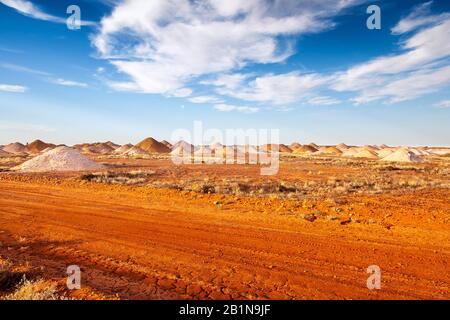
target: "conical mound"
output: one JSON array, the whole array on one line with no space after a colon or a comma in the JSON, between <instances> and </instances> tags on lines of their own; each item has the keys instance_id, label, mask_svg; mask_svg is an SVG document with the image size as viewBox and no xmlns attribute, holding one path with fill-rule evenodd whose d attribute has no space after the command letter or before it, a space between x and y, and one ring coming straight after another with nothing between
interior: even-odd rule
<instances>
[{"instance_id":1,"label":"conical mound","mask_svg":"<svg viewBox=\"0 0 450 320\"><path fill-rule=\"evenodd\" d=\"M110 147L115 150L119 148L121 146L117 144L110 141L106 141L108 142L104 143Z\"/></svg>"},{"instance_id":2,"label":"conical mound","mask_svg":"<svg viewBox=\"0 0 450 320\"><path fill-rule=\"evenodd\" d=\"M323 153L327 154L331 154L338 155L342 154L342 151L338 149L338 148L334 146L330 146L330 147L325 148L323 152Z\"/></svg>"},{"instance_id":3,"label":"conical mound","mask_svg":"<svg viewBox=\"0 0 450 320\"><path fill-rule=\"evenodd\" d=\"M123 155L128 156L134 157L139 156L148 156L149 154L149 153L142 149L136 146L132 146L134 147L128 148L130 149L123 153Z\"/></svg>"},{"instance_id":4,"label":"conical mound","mask_svg":"<svg viewBox=\"0 0 450 320\"><path fill-rule=\"evenodd\" d=\"M381 158L381 159L386 157L395 152L396 151L391 148L385 148L381 149L377 151L376 151L379 158Z\"/></svg>"},{"instance_id":5,"label":"conical mound","mask_svg":"<svg viewBox=\"0 0 450 320\"><path fill-rule=\"evenodd\" d=\"M301 144L296 142L295 142L291 144L290 143L289 147L291 150L295 150L301 147Z\"/></svg>"},{"instance_id":6,"label":"conical mound","mask_svg":"<svg viewBox=\"0 0 450 320\"><path fill-rule=\"evenodd\" d=\"M19 166L12 169L23 172L41 172L64 171L78 171L99 170L104 168L104 166L91 160L76 150L65 146L59 146L43 154L37 156L32 159L25 162Z\"/></svg>"},{"instance_id":7,"label":"conical mound","mask_svg":"<svg viewBox=\"0 0 450 320\"><path fill-rule=\"evenodd\" d=\"M115 149L107 143L95 143L87 147L90 153L101 154L108 154L112 153Z\"/></svg>"},{"instance_id":8,"label":"conical mound","mask_svg":"<svg viewBox=\"0 0 450 320\"><path fill-rule=\"evenodd\" d=\"M352 147L348 149L343 152L342 155L344 157L353 157L360 151L359 148L355 147Z\"/></svg>"},{"instance_id":9,"label":"conical mound","mask_svg":"<svg viewBox=\"0 0 450 320\"><path fill-rule=\"evenodd\" d=\"M163 140L160 142L169 148L172 148L172 144L169 142L165 140Z\"/></svg>"},{"instance_id":10,"label":"conical mound","mask_svg":"<svg viewBox=\"0 0 450 320\"><path fill-rule=\"evenodd\" d=\"M345 145L347 144L341 143L336 146L339 150L344 151L350 148L348 147L350 146Z\"/></svg>"},{"instance_id":11,"label":"conical mound","mask_svg":"<svg viewBox=\"0 0 450 320\"><path fill-rule=\"evenodd\" d=\"M352 157L357 158L361 158L374 159L378 159L378 155L373 151L366 148L362 148Z\"/></svg>"},{"instance_id":12,"label":"conical mound","mask_svg":"<svg viewBox=\"0 0 450 320\"><path fill-rule=\"evenodd\" d=\"M116 154L122 154L126 152L132 148L134 146L131 144L127 144L123 145L118 148L113 152Z\"/></svg>"},{"instance_id":13,"label":"conical mound","mask_svg":"<svg viewBox=\"0 0 450 320\"><path fill-rule=\"evenodd\" d=\"M171 151L170 148L154 139L150 137L145 139L136 145L136 147L140 148L145 151L151 153L168 153Z\"/></svg>"},{"instance_id":14,"label":"conical mound","mask_svg":"<svg viewBox=\"0 0 450 320\"><path fill-rule=\"evenodd\" d=\"M185 153L193 153L195 148L193 145L183 140L180 140L173 145L172 148L173 151L178 150L178 151L183 150L184 150Z\"/></svg>"},{"instance_id":15,"label":"conical mound","mask_svg":"<svg viewBox=\"0 0 450 320\"><path fill-rule=\"evenodd\" d=\"M403 148L402 148L385 157L380 161L400 162L422 162L423 160L420 156L416 155L412 152L407 149Z\"/></svg>"},{"instance_id":16,"label":"conical mound","mask_svg":"<svg viewBox=\"0 0 450 320\"><path fill-rule=\"evenodd\" d=\"M6 145L2 148L4 152L5 151L12 154L24 154L27 152L27 148L22 144L18 142L17 142Z\"/></svg>"},{"instance_id":17,"label":"conical mound","mask_svg":"<svg viewBox=\"0 0 450 320\"><path fill-rule=\"evenodd\" d=\"M44 142L40 140L36 140L26 146L27 152L31 153L32 154L37 154L48 148L53 148L56 146L53 144L49 144Z\"/></svg>"},{"instance_id":18,"label":"conical mound","mask_svg":"<svg viewBox=\"0 0 450 320\"><path fill-rule=\"evenodd\" d=\"M298 148L293 151L294 154L313 153L318 151L318 149L310 145L305 145Z\"/></svg>"},{"instance_id":19,"label":"conical mound","mask_svg":"<svg viewBox=\"0 0 450 320\"><path fill-rule=\"evenodd\" d=\"M287 146L283 144L268 144L261 146L261 148L259 149L266 151L271 151L287 153L292 153L292 150Z\"/></svg>"}]
</instances>

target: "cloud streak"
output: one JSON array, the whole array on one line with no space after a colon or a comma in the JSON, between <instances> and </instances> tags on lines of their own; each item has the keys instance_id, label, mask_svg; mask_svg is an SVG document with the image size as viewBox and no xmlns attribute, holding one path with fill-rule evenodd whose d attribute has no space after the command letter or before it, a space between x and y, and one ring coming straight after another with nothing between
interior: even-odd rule
<instances>
[{"instance_id":1,"label":"cloud streak","mask_svg":"<svg viewBox=\"0 0 450 320\"><path fill-rule=\"evenodd\" d=\"M27 91L28 89L27 87L19 85L1 84L0 85L0 92L19 93L23 93Z\"/></svg>"},{"instance_id":2,"label":"cloud streak","mask_svg":"<svg viewBox=\"0 0 450 320\"><path fill-rule=\"evenodd\" d=\"M62 24L66 24L67 19L48 14L43 11L38 7L29 1L23 0L0 0L2 4L16 10L16 11L25 16L39 20L45 21ZM81 21L81 26L93 26L97 24L95 22L87 21Z\"/></svg>"}]
</instances>

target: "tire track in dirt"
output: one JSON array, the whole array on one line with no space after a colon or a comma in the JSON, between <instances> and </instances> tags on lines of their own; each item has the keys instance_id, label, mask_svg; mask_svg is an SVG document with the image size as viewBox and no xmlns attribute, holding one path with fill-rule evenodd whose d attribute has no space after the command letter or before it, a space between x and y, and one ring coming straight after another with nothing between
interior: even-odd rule
<instances>
[{"instance_id":1,"label":"tire track in dirt","mask_svg":"<svg viewBox=\"0 0 450 320\"><path fill-rule=\"evenodd\" d=\"M65 244L34 251L32 260L50 265L52 261L57 261L60 269L69 261L83 263L87 283L95 289L109 294L118 292L123 298L313 298L402 298L445 297L449 291L449 283L445 273L448 269L448 251L442 250L436 260L436 254L417 245L397 243L387 247L381 243L361 243L345 236L325 233L317 223L317 235L280 229L279 224L266 223L266 227L245 225L238 214L227 213L227 220L200 212L195 215L186 211L170 211L144 208L145 204L132 200L133 205L123 205L119 202L99 196L92 200L84 191L55 189L27 193L23 186L13 184L0 190L0 201L1 223L0 227L13 233L27 236L37 241L50 238L55 241L68 239L81 241L72 248ZM379 292L372 292L365 288L366 273L364 268L377 259L382 267L386 288ZM419 268L425 261L437 261L436 267L430 273ZM403 262L402 256L407 256L410 266L406 270L396 265ZM34 224L20 225L18 221L32 220Z\"/></svg>"}]
</instances>

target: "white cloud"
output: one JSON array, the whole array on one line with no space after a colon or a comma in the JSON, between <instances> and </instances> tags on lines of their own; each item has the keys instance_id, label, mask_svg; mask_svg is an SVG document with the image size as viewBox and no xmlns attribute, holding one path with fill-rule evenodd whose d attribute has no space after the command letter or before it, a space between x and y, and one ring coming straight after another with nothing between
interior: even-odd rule
<instances>
[{"instance_id":1,"label":"white cloud","mask_svg":"<svg viewBox=\"0 0 450 320\"><path fill-rule=\"evenodd\" d=\"M346 71L337 73L331 87L338 91L353 91L359 94L354 100L358 104L388 98L391 103L413 99L427 93L435 91L448 83L448 66L450 55L450 41L448 41L450 34L450 16L445 20L420 23L424 28L409 36L402 44L402 52L395 55L383 56L353 67ZM402 19L396 28L397 32L415 29L412 24L402 23ZM412 18L408 16L406 20L410 22Z\"/></svg>"},{"instance_id":2,"label":"white cloud","mask_svg":"<svg viewBox=\"0 0 450 320\"><path fill-rule=\"evenodd\" d=\"M24 93L28 88L24 86L18 85L0 84L0 91L4 92L19 93Z\"/></svg>"},{"instance_id":3,"label":"white cloud","mask_svg":"<svg viewBox=\"0 0 450 320\"><path fill-rule=\"evenodd\" d=\"M181 88L179 89L178 89L173 92L173 96L182 98L190 96L193 92L191 89L187 88Z\"/></svg>"},{"instance_id":4,"label":"white cloud","mask_svg":"<svg viewBox=\"0 0 450 320\"><path fill-rule=\"evenodd\" d=\"M450 100L442 100L444 101L440 101L440 102L435 104L436 107L441 108L450 108Z\"/></svg>"},{"instance_id":5,"label":"white cloud","mask_svg":"<svg viewBox=\"0 0 450 320\"><path fill-rule=\"evenodd\" d=\"M21 72L39 75L42 76L50 76L51 74L47 72L39 70L34 69L27 67L14 64L6 63L2 63L1 65L0 63L0 67L13 71Z\"/></svg>"},{"instance_id":6,"label":"white cloud","mask_svg":"<svg viewBox=\"0 0 450 320\"><path fill-rule=\"evenodd\" d=\"M245 113L251 114L249 113L255 113L259 111L259 108L256 107L240 106L225 104L216 104L218 105L214 105L214 109L215 109L222 112L230 112L235 111Z\"/></svg>"},{"instance_id":7,"label":"white cloud","mask_svg":"<svg viewBox=\"0 0 450 320\"><path fill-rule=\"evenodd\" d=\"M361 95L354 99L355 103L359 104L377 100L384 98L389 98L389 103L394 103L414 99L428 93L434 92L445 86L450 86L450 65L442 68L417 72L411 74L405 77L388 83L384 86L365 89Z\"/></svg>"},{"instance_id":8,"label":"white cloud","mask_svg":"<svg viewBox=\"0 0 450 320\"><path fill-rule=\"evenodd\" d=\"M198 96L188 99L188 100L193 103L201 104L212 103L212 104L217 103L223 103L223 100L213 96Z\"/></svg>"},{"instance_id":9,"label":"white cloud","mask_svg":"<svg viewBox=\"0 0 450 320\"><path fill-rule=\"evenodd\" d=\"M130 81L111 83L112 87L121 90L134 90L149 93L170 94L199 76L234 71L252 63L274 63L282 61L294 53L288 40L281 40L283 36L306 34L320 31L334 26L330 19L346 8L364 0L320 0L304 2L289 0L257 0L235 1L209 0L200 1L178 0L128 0L116 6L110 15L102 19L100 30L91 40L102 58L107 59L116 67L119 72L129 76Z\"/></svg>"},{"instance_id":10,"label":"white cloud","mask_svg":"<svg viewBox=\"0 0 450 320\"><path fill-rule=\"evenodd\" d=\"M67 80L60 78L56 79L53 79L52 82L59 85L73 87L80 87L84 88L88 87L88 84L80 82L69 80Z\"/></svg>"},{"instance_id":11,"label":"white cloud","mask_svg":"<svg viewBox=\"0 0 450 320\"><path fill-rule=\"evenodd\" d=\"M308 103L314 105L326 105L324 106L340 104L342 102L339 100L334 98L323 96L318 96L308 100Z\"/></svg>"},{"instance_id":12,"label":"white cloud","mask_svg":"<svg viewBox=\"0 0 450 320\"><path fill-rule=\"evenodd\" d=\"M57 23L66 24L66 18L62 18L52 15L46 13L29 1L21 0L0 0L0 3L4 4L4 5L14 9L21 14L35 19L52 22ZM81 26L91 26L96 24L90 21L81 21Z\"/></svg>"},{"instance_id":13,"label":"white cloud","mask_svg":"<svg viewBox=\"0 0 450 320\"><path fill-rule=\"evenodd\" d=\"M246 74L237 73L233 74L224 74L220 75L213 80L202 81L200 82L201 84L218 86L219 87L224 87L231 90L237 89L245 80L251 76L250 74Z\"/></svg>"},{"instance_id":14,"label":"white cloud","mask_svg":"<svg viewBox=\"0 0 450 320\"><path fill-rule=\"evenodd\" d=\"M431 7L433 1L430 1L416 6L408 16L400 21L395 27L391 29L393 34L401 34L405 33L410 32L421 27L440 23L445 20L449 18L450 15L448 13L444 13L437 15L431 15L430 7Z\"/></svg>"},{"instance_id":15,"label":"white cloud","mask_svg":"<svg viewBox=\"0 0 450 320\"><path fill-rule=\"evenodd\" d=\"M302 74L298 72L291 72L289 73L275 75L271 74L257 77L253 80L243 83L239 87L231 88L226 86L219 87L217 91L221 94L244 100L251 101L270 103L277 105L289 104L310 97L312 90L328 83L332 78L318 74Z\"/></svg>"}]
</instances>

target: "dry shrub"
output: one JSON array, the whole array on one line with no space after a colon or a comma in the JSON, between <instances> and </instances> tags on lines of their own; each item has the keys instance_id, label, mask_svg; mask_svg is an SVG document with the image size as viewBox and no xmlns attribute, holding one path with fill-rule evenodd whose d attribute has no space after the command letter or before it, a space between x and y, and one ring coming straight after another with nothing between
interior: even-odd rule
<instances>
[{"instance_id":1,"label":"dry shrub","mask_svg":"<svg viewBox=\"0 0 450 320\"><path fill-rule=\"evenodd\" d=\"M153 171L143 171L137 170L139 171L132 171L123 173L119 172L116 173L112 172L92 173L81 176L81 180L92 182L111 184L133 185L137 185L146 183L149 177L156 173Z\"/></svg>"},{"instance_id":2,"label":"dry shrub","mask_svg":"<svg viewBox=\"0 0 450 320\"><path fill-rule=\"evenodd\" d=\"M57 287L55 283L47 281L41 280L36 280L34 281L23 279L17 287L15 291L0 298L3 300L61 300L66 299L59 295L57 291Z\"/></svg>"}]
</instances>

